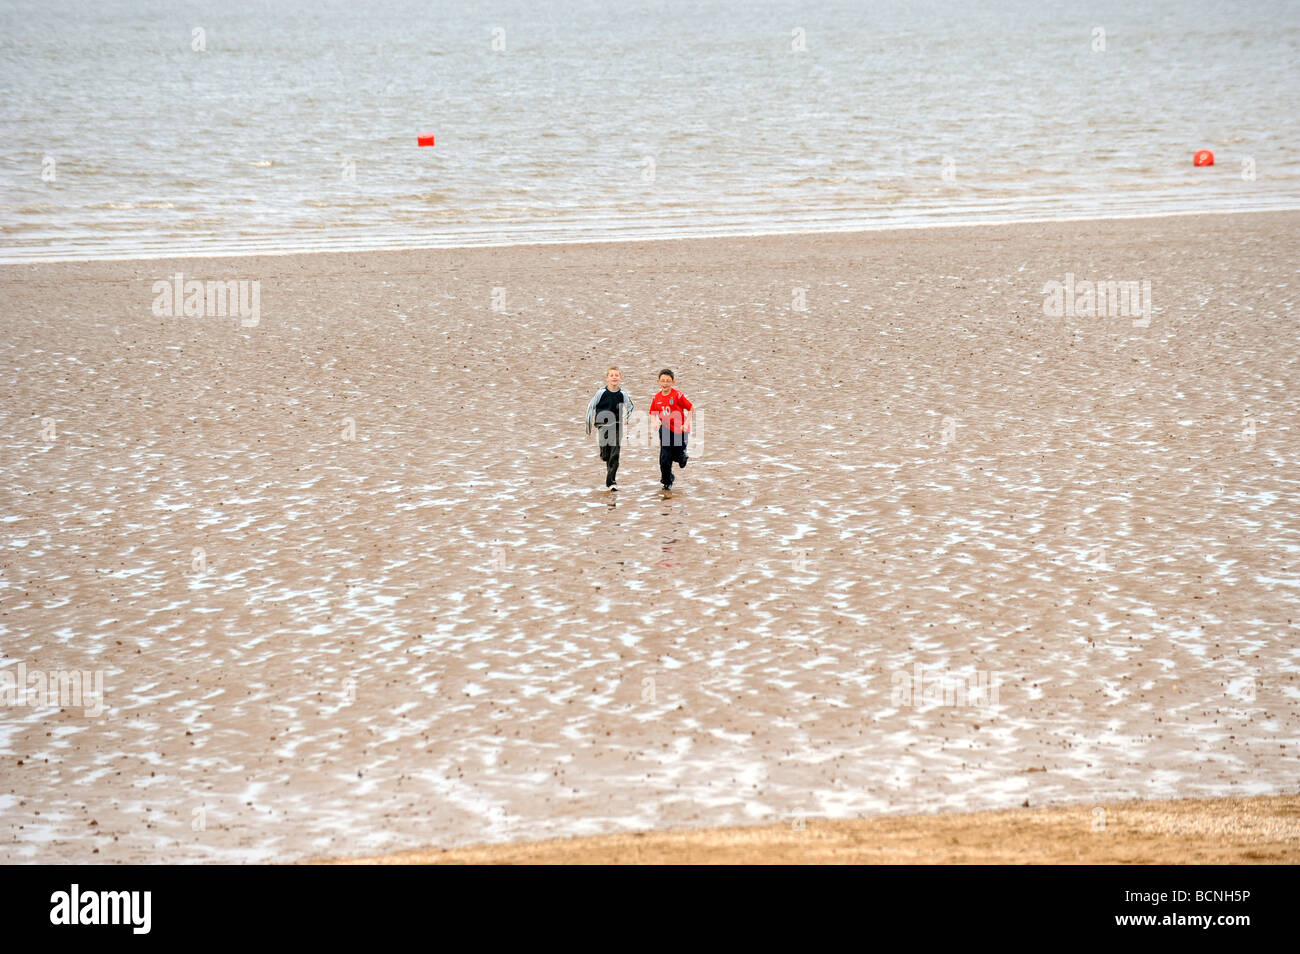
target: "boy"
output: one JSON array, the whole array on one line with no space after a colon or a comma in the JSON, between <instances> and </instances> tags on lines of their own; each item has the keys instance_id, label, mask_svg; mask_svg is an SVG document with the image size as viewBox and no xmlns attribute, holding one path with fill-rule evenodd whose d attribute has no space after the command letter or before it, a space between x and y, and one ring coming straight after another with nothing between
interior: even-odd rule
<instances>
[{"instance_id":1,"label":"boy","mask_svg":"<svg viewBox=\"0 0 1300 954\"><path fill-rule=\"evenodd\" d=\"M628 395L621 391L621 372L618 367L612 366L607 370L605 386L599 389L589 403L586 412L586 432L590 434L594 423L597 428L600 459L606 463L605 490L617 491L616 479L623 431L633 409L633 403Z\"/></svg>"},{"instance_id":2,"label":"boy","mask_svg":"<svg viewBox=\"0 0 1300 954\"><path fill-rule=\"evenodd\" d=\"M658 378L660 390L653 398L648 414L658 421L660 441L660 464L661 480L665 491L670 490L674 480L672 465L675 460L682 469L687 465L687 435L694 421L693 404L679 391L674 389L675 377L670 369L662 369ZM690 416L684 418L684 412Z\"/></svg>"}]
</instances>

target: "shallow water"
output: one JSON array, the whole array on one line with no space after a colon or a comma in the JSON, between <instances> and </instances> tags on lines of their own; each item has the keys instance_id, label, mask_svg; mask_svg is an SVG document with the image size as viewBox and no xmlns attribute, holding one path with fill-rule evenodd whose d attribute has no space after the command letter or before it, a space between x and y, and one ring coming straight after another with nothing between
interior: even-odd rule
<instances>
[{"instance_id":1,"label":"shallow water","mask_svg":"<svg viewBox=\"0 0 1300 954\"><path fill-rule=\"evenodd\" d=\"M379 248L847 229L903 224L1300 207L1300 80L1300 15L1294 2L1093 3L1085 15L1069 3L854 2L675 2L648 6L619 2L439 4L402 0L357 6L342 2L218 3L31 2L0 7L0 127L0 260L339 248ZM1204 147L1217 153L1215 168L1193 168L1191 155ZM425 131L437 135L433 149L415 145Z\"/></svg>"}]
</instances>

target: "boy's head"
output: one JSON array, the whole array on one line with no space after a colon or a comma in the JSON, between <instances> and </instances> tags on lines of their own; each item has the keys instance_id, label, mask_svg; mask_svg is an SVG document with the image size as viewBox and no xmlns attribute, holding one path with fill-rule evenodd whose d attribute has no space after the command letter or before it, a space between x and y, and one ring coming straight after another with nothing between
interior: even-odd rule
<instances>
[{"instance_id":1,"label":"boy's head","mask_svg":"<svg viewBox=\"0 0 1300 954\"><path fill-rule=\"evenodd\" d=\"M668 395L674 386L675 380L672 370L664 369L660 371L658 378L658 383L663 394Z\"/></svg>"},{"instance_id":2,"label":"boy's head","mask_svg":"<svg viewBox=\"0 0 1300 954\"><path fill-rule=\"evenodd\" d=\"M621 370L616 366L612 366L607 369L605 379L607 388L612 391L619 390L621 382Z\"/></svg>"}]
</instances>

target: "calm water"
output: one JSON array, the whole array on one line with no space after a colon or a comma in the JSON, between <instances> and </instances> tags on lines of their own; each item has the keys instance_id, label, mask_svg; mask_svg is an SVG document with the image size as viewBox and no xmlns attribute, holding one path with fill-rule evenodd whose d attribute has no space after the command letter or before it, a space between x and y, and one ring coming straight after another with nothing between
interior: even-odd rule
<instances>
[{"instance_id":1,"label":"calm water","mask_svg":"<svg viewBox=\"0 0 1300 954\"><path fill-rule=\"evenodd\" d=\"M1098 4L1084 12L1072 3L819 0L633 3L628 0L453 2L71 2L0 2L0 259L438 245L864 228L891 224L1300 207L1300 3L1194 1ZM1190 158L1200 147L1215 150L1218 166L1195 169ZM419 133L436 134L435 148L417 148ZM1104 29L1105 51L1093 50L1097 27Z\"/></svg>"}]
</instances>

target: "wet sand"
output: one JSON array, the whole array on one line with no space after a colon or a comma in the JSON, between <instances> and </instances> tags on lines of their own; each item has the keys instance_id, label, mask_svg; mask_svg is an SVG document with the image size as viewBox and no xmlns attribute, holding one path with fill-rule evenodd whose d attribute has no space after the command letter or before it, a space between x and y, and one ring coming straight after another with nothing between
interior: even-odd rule
<instances>
[{"instance_id":1,"label":"wet sand","mask_svg":"<svg viewBox=\"0 0 1300 954\"><path fill-rule=\"evenodd\" d=\"M792 819L786 824L759 827L648 832L453 849L435 849L332 862L342 864L1294 864L1300 862L1300 796L1168 801L962 814L873 818L847 821Z\"/></svg>"},{"instance_id":2,"label":"wet sand","mask_svg":"<svg viewBox=\"0 0 1300 954\"><path fill-rule=\"evenodd\" d=\"M623 244L0 266L4 506L0 518L0 668L102 673L107 707L0 705L0 861L286 861L590 835L933 813L1295 793L1298 719L1296 265L1300 212ZM629 446L613 497L580 417L611 362L643 412L663 365L700 409L691 460L670 499L659 493L654 449ZM185 278L260 282L260 323L154 315L154 281ZM1123 317L1046 317L1043 286L1077 279L1151 282L1150 326Z\"/></svg>"}]
</instances>

